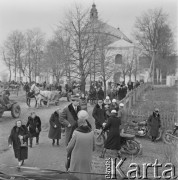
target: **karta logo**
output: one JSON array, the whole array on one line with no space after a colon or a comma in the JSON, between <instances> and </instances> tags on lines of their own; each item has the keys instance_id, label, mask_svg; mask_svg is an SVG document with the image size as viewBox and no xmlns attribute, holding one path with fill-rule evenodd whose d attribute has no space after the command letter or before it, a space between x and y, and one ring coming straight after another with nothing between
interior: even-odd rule
<instances>
[{"instance_id":1,"label":"karta logo","mask_svg":"<svg viewBox=\"0 0 178 180\"><path fill-rule=\"evenodd\" d=\"M146 163L140 164L142 165L135 163L131 163L128 167L129 169L126 173L122 168L122 166L126 160L126 158L122 159L114 158L109 158L105 160L106 171L105 172L105 178L108 179L116 179L120 178L135 179L146 179L150 178L157 179L176 179L177 177L175 174L175 166L171 163L167 163L163 165L158 162L158 159L156 159L154 163ZM152 173L152 177L148 177L148 168Z\"/></svg>"}]
</instances>

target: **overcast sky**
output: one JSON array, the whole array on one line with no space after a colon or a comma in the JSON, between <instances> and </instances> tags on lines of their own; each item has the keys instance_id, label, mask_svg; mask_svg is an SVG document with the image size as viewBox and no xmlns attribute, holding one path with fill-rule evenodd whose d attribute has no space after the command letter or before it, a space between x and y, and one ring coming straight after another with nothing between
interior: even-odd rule
<instances>
[{"instance_id":1,"label":"overcast sky","mask_svg":"<svg viewBox=\"0 0 178 180\"><path fill-rule=\"evenodd\" d=\"M178 13L177 15L178 7L178 0L0 0L0 45L5 40L10 32L14 30L22 30L22 31L33 28L39 27L42 31L46 33L47 38L50 38L57 22L61 21L64 16L65 12L69 9L76 3L81 3L84 7L89 8L92 6L93 2L95 3L98 10L99 17L109 24L117 28L118 26L129 38L131 35L136 17L141 15L145 11L149 9L158 8L162 8L169 16L171 26L176 33L177 29Z\"/></svg>"}]
</instances>

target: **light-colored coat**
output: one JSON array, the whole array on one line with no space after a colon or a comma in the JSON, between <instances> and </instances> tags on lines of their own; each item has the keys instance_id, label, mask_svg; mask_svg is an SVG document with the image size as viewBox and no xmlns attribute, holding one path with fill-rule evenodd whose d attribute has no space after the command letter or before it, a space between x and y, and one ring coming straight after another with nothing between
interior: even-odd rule
<instances>
[{"instance_id":1,"label":"light-colored coat","mask_svg":"<svg viewBox=\"0 0 178 180\"><path fill-rule=\"evenodd\" d=\"M75 130L73 134L72 138L67 147L67 151L68 153L72 152L71 155L70 168L68 169L72 172L90 173L92 169L92 164L91 166L92 160L92 153L94 149L94 133L93 131L86 133L80 132ZM77 174L73 174L81 180L91 180L91 175L89 174L85 174L75 173Z\"/></svg>"},{"instance_id":2,"label":"light-colored coat","mask_svg":"<svg viewBox=\"0 0 178 180\"><path fill-rule=\"evenodd\" d=\"M62 112L61 114L60 112L59 119L62 125L63 123L65 127L65 145L67 146L72 136L73 131L77 128L78 125L77 124L78 116L77 118L77 113L81 110L80 106L77 107L77 111L76 113L74 109L73 108L73 107L71 103L70 105L64 108ZM72 127L68 127L69 123L71 126Z\"/></svg>"}]
</instances>

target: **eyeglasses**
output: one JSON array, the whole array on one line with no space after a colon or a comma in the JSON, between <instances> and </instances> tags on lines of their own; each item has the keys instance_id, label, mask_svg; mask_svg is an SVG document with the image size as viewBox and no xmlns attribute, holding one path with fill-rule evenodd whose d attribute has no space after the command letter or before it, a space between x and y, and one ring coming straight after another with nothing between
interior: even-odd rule
<instances>
[{"instance_id":1,"label":"eyeglasses","mask_svg":"<svg viewBox=\"0 0 178 180\"><path fill-rule=\"evenodd\" d=\"M155 113L159 113L159 111L155 111Z\"/></svg>"}]
</instances>

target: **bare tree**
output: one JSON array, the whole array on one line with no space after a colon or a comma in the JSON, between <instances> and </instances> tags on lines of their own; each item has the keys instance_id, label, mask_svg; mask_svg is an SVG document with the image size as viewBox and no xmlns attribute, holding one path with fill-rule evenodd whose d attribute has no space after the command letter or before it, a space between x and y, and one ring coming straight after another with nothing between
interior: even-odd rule
<instances>
[{"instance_id":1,"label":"bare tree","mask_svg":"<svg viewBox=\"0 0 178 180\"><path fill-rule=\"evenodd\" d=\"M60 79L64 74L66 69L65 64L65 58L64 53L63 42L62 37L61 39L57 39L48 41L45 54L45 59L46 61L45 66L46 66L52 70L53 76L57 77L56 78L56 80L58 83Z\"/></svg>"},{"instance_id":2,"label":"bare tree","mask_svg":"<svg viewBox=\"0 0 178 180\"><path fill-rule=\"evenodd\" d=\"M12 73L12 60L8 57L6 57L5 52L2 48L2 52L3 60L5 64L8 68L9 72L9 83L11 81Z\"/></svg>"},{"instance_id":3,"label":"bare tree","mask_svg":"<svg viewBox=\"0 0 178 180\"><path fill-rule=\"evenodd\" d=\"M168 16L161 10L163 9L153 9L146 12L142 15L136 19L135 26L136 30L135 31L135 36L138 41L146 53L147 51L146 55L152 57L153 61L152 65L153 67L153 72L155 72L155 65L156 65L158 69L158 62L159 60L161 64L161 58L156 58L157 54L167 55L171 53L174 49L173 34L168 23Z\"/></svg>"},{"instance_id":4,"label":"bare tree","mask_svg":"<svg viewBox=\"0 0 178 180\"><path fill-rule=\"evenodd\" d=\"M11 60L15 75L14 79L17 80L17 70L19 70L20 78L21 78L22 67L23 59L24 43L24 36L22 32L15 30L17 31L14 31L9 35L4 43L4 52L9 59L10 57L10 61Z\"/></svg>"},{"instance_id":5,"label":"bare tree","mask_svg":"<svg viewBox=\"0 0 178 180\"><path fill-rule=\"evenodd\" d=\"M40 29L36 28L35 29L27 30L26 34L25 35L25 43L26 41L25 48L25 54L24 69L24 73L29 77L30 83L32 79L32 76L34 76L34 80L36 81L36 77L39 76L41 71L42 71L41 66L42 68L41 64L43 53L44 48L45 44L44 34Z\"/></svg>"},{"instance_id":6,"label":"bare tree","mask_svg":"<svg viewBox=\"0 0 178 180\"><path fill-rule=\"evenodd\" d=\"M81 91L85 93L85 89L86 79L90 72L90 62L93 55L94 51L93 45L95 41L91 32L93 27L91 21L89 17L89 12L88 10L84 10L81 6L77 5L76 5L74 9L69 12L66 17L66 21L65 22L61 24L63 30L67 33L68 37L70 37L70 43L69 47L70 51L70 64L71 72L75 78L79 78L80 79L81 87Z\"/></svg>"}]
</instances>

